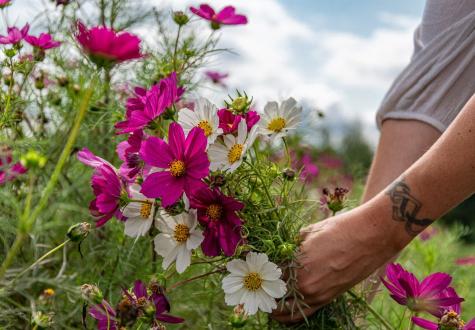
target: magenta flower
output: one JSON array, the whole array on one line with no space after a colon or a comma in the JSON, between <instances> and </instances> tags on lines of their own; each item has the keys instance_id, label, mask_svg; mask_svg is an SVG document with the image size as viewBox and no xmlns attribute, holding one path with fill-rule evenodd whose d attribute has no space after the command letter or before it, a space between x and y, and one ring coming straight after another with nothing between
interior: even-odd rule
<instances>
[{"instance_id":1,"label":"magenta flower","mask_svg":"<svg viewBox=\"0 0 475 330\"><path fill-rule=\"evenodd\" d=\"M61 42L57 41L55 41L49 33L42 33L37 37L29 35L26 35L24 39L32 46L36 48L38 48L42 50L46 50L58 47L60 46Z\"/></svg>"},{"instance_id":2,"label":"magenta flower","mask_svg":"<svg viewBox=\"0 0 475 330\"><path fill-rule=\"evenodd\" d=\"M459 302L455 304L439 310L436 316L439 321L435 322L423 318L417 317L412 317L411 319L414 324L424 329L433 330L447 329L462 330L475 330L475 318L470 321L469 323L465 324L461 318L461 306ZM443 296L452 296L456 295L455 290L449 288Z\"/></svg>"},{"instance_id":3,"label":"magenta flower","mask_svg":"<svg viewBox=\"0 0 475 330\"><path fill-rule=\"evenodd\" d=\"M246 121L248 133L254 125L260 120L260 115L255 111L250 111L243 115L236 115L231 111L227 109L221 109L218 111L219 123L219 128L223 129L223 134L232 134L237 132L238 126L243 117Z\"/></svg>"},{"instance_id":4,"label":"magenta flower","mask_svg":"<svg viewBox=\"0 0 475 330\"><path fill-rule=\"evenodd\" d=\"M27 169L19 162L13 163L12 150L8 147L0 147L0 185L5 184L6 182L14 180L18 176L27 172Z\"/></svg>"},{"instance_id":5,"label":"magenta flower","mask_svg":"<svg viewBox=\"0 0 475 330\"><path fill-rule=\"evenodd\" d=\"M204 240L201 246L205 255L210 256L216 256L220 254L221 249L226 256L232 256L235 252L237 246L242 243L241 231L242 221L236 213L244 208L244 204L231 197L224 195L220 190L216 189L212 190L203 185L190 199L190 207L197 209L198 221L205 227L204 234Z\"/></svg>"},{"instance_id":6,"label":"magenta flower","mask_svg":"<svg viewBox=\"0 0 475 330\"><path fill-rule=\"evenodd\" d=\"M456 265L461 266L470 266L475 265L475 256L467 256L469 257L458 258L455 262Z\"/></svg>"},{"instance_id":7,"label":"magenta flower","mask_svg":"<svg viewBox=\"0 0 475 330\"><path fill-rule=\"evenodd\" d=\"M138 130L129 135L129 137L126 141L120 142L117 146L116 150L119 157L123 162L119 169L119 174L128 180L128 181L133 182L138 174L144 175L150 170L150 166L145 165L139 154L142 143L147 137L142 130Z\"/></svg>"},{"instance_id":8,"label":"magenta flower","mask_svg":"<svg viewBox=\"0 0 475 330\"><path fill-rule=\"evenodd\" d=\"M2 9L10 5L11 5L11 0L0 0L0 9Z\"/></svg>"},{"instance_id":9,"label":"magenta flower","mask_svg":"<svg viewBox=\"0 0 475 330\"><path fill-rule=\"evenodd\" d=\"M449 286L452 280L450 275L443 273L435 273L428 276L421 282L411 273L407 271L399 264L391 264L387 266L386 273L387 281L382 277L382 282L390 292L393 299L401 305L405 305L411 310L417 312L425 311L436 316L440 314L440 310L461 302L465 299L459 297Z\"/></svg>"},{"instance_id":10,"label":"magenta flower","mask_svg":"<svg viewBox=\"0 0 475 330\"><path fill-rule=\"evenodd\" d=\"M97 326L99 330L118 330L117 324L116 313L115 311L106 300L103 300L101 304L94 305L89 309L89 313L91 317L92 317L98 321Z\"/></svg>"},{"instance_id":11,"label":"magenta flower","mask_svg":"<svg viewBox=\"0 0 475 330\"><path fill-rule=\"evenodd\" d=\"M8 31L8 35L4 36L0 34L0 44L10 44L15 45L21 42L27 35L29 28L29 24L26 24L21 30L16 27L9 27L7 31Z\"/></svg>"},{"instance_id":12,"label":"magenta flower","mask_svg":"<svg viewBox=\"0 0 475 330\"><path fill-rule=\"evenodd\" d=\"M211 80L214 84L225 86L225 85L223 82L223 80L229 76L227 73L222 73L215 71L206 71L205 74L207 78Z\"/></svg>"},{"instance_id":13,"label":"magenta flower","mask_svg":"<svg viewBox=\"0 0 475 330\"><path fill-rule=\"evenodd\" d=\"M127 105L126 120L120 122L115 125L116 129L118 129L118 134L130 133L145 128L149 125L167 109L177 102L185 90L178 86L177 77L175 71L167 77L163 79L157 84L153 86L148 91L142 88L135 88L135 96L127 100Z\"/></svg>"},{"instance_id":14,"label":"magenta flower","mask_svg":"<svg viewBox=\"0 0 475 330\"><path fill-rule=\"evenodd\" d=\"M163 292L163 289L157 285L153 285L151 294L148 293L146 286L141 280L137 280L134 282L134 286L132 290L133 295L126 291L124 291L124 295L140 312L150 306L154 306L154 312L155 320L167 323L180 323L184 322L184 319L174 316L168 314L170 310L170 305L168 300Z\"/></svg>"},{"instance_id":15,"label":"magenta flower","mask_svg":"<svg viewBox=\"0 0 475 330\"><path fill-rule=\"evenodd\" d=\"M184 193L190 198L194 191L200 186L202 178L206 177L209 173L209 167L210 163L206 151L207 143L207 139L201 128L196 127L191 130L186 138L182 127L178 123L173 123L169 125L168 143L157 137L151 137L144 141L139 154L146 163L163 170L148 175L142 185L141 193L150 198L161 198L162 207L167 207L173 205Z\"/></svg>"},{"instance_id":16,"label":"magenta flower","mask_svg":"<svg viewBox=\"0 0 475 330\"><path fill-rule=\"evenodd\" d=\"M101 67L109 67L118 63L143 57L140 51L140 38L127 32L118 32L106 27L95 27L88 29L82 22L78 21L77 24L77 30L75 35L77 40L85 52L95 64Z\"/></svg>"},{"instance_id":17,"label":"magenta flower","mask_svg":"<svg viewBox=\"0 0 475 330\"><path fill-rule=\"evenodd\" d=\"M94 172L91 178L91 185L96 198L90 202L89 208L91 215L96 218L96 227L101 227L114 216L120 220L125 220L125 219L120 211L120 202L128 196L127 188L125 184L125 180L119 176L116 168L108 162L101 158L95 155L89 150L87 148L83 148L78 154L78 160L88 166L94 168Z\"/></svg>"},{"instance_id":18,"label":"magenta flower","mask_svg":"<svg viewBox=\"0 0 475 330\"><path fill-rule=\"evenodd\" d=\"M320 172L318 167L312 160L311 156L308 154L304 154L301 160L302 166L303 164L302 170L300 174L301 179L305 181L305 182L309 182L318 177L319 173Z\"/></svg>"},{"instance_id":19,"label":"magenta flower","mask_svg":"<svg viewBox=\"0 0 475 330\"><path fill-rule=\"evenodd\" d=\"M234 25L247 24L247 20L246 16L237 14L235 12L235 8L232 6L227 6L220 11L221 12L216 13L214 9L208 5L202 4L199 8L191 7L190 6L190 10L195 14L211 22L211 27L214 29L219 29L223 25Z\"/></svg>"}]
</instances>

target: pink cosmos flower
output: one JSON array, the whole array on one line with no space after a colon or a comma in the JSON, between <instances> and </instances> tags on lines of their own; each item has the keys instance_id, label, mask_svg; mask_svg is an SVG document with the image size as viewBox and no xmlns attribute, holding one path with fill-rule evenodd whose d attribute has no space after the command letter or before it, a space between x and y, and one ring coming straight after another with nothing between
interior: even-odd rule
<instances>
[{"instance_id":1,"label":"pink cosmos flower","mask_svg":"<svg viewBox=\"0 0 475 330\"><path fill-rule=\"evenodd\" d=\"M116 168L108 162L101 158L95 155L89 150L87 148L83 148L78 154L78 160L88 166L94 168L94 172L91 178L91 185L96 198L92 200L89 206L90 213L96 218L96 227L101 227L114 216L120 220L125 220L125 219L120 211L120 204L122 199L128 196L127 187L125 184L125 180L119 176Z\"/></svg>"},{"instance_id":2,"label":"pink cosmos flower","mask_svg":"<svg viewBox=\"0 0 475 330\"><path fill-rule=\"evenodd\" d=\"M236 248L242 241L241 233L242 221L236 213L244 208L244 204L231 197L225 195L218 189L212 190L203 185L190 199L190 207L197 209L198 221L205 227L204 234L204 240L201 246L204 254L208 256L216 256L220 254L221 249L226 256L232 256L235 252Z\"/></svg>"},{"instance_id":3,"label":"pink cosmos flower","mask_svg":"<svg viewBox=\"0 0 475 330\"><path fill-rule=\"evenodd\" d=\"M456 265L463 266L470 266L475 265L475 256L467 256L469 257L458 258L455 262Z\"/></svg>"},{"instance_id":4,"label":"pink cosmos flower","mask_svg":"<svg viewBox=\"0 0 475 330\"><path fill-rule=\"evenodd\" d=\"M218 111L219 123L219 128L223 129L223 134L232 134L237 132L238 126L243 117L246 121L248 133L252 128L260 119L260 115L255 111L250 111L243 115L236 115L231 111L227 109L221 109Z\"/></svg>"},{"instance_id":5,"label":"pink cosmos flower","mask_svg":"<svg viewBox=\"0 0 475 330\"><path fill-rule=\"evenodd\" d=\"M0 0L0 9L2 9L10 5L11 5L11 0Z\"/></svg>"},{"instance_id":6,"label":"pink cosmos flower","mask_svg":"<svg viewBox=\"0 0 475 330\"><path fill-rule=\"evenodd\" d=\"M27 35L29 28L29 24L26 24L21 30L16 27L9 27L7 31L8 31L8 35L4 36L0 34L0 44L10 44L15 45L21 42Z\"/></svg>"},{"instance_id":7,"label":"pink cosmos flower","mask_svg":"<svg viewBox=\"0 0 475 330\"><path fill-rule=\"evenodd\" d=\"M37 37L29 35L26 35L24 39L31 45L36 48L38 48L42 50L45 50L55 48L60 46L61 42L53 40L52 36L48 33L42 33Z\"/></svg>"},{"instance_id":8,"label":"pink cosmos flower","mask_svg":"<svg viewBox=\"0 0 475 330\"><path fill-rule=\"evenodd\" d=\"M175 72L173 72L167 77L163 79L157 84L153 86L148 91L140 87L135 89L135 96L128 99L126 106L127 110L126 115L126 120L119 122L115 126L118 130L117 134L121 134L130 133L140 129L143 129L153 122L158 117L168 108L178 101L184 91L184 89L178 86L177 76Z\"/></svg>"},{"instance_id":9,"label":"pink cosmos flower","mask_svg":"<svg viewBox=\"0 0 475 330\"><path fill-rule=\"evenodd\" d=\"M0 147L0 185L5 184L6 182L14 180L18 176L27 172L27 169L19 162L13 163L12 165L13 160L11 148L7 147Z\"/></svg>"},{"instance_id":10,"label":"pink cosmos flower","mask_svg":"<svg viewBox=\"0 0 475 330\"><path fill-rule=\"evenodd\" d=\"M205 74L207 78L211 80L214 84L225 86L225 85L223 82L223 80L229 76L227 73L222 73L215 71L206 71Z\"/></svg>"},{"instance_id":11,"label":"pink cosmos flower","mask_svg":"<svg viewBox=\"0 0 475 330\"><path fill-rule=\"evenodd\" d=\"M116 32L110 28L98 26L88 29L82 22L78 21L77 24L77 30L75 35L77 40L84 50L95 64L102 67L108 67L115 64L144 57L140 50L140 38L127 32Z\"/></svg>"},{"instance_id":12,"label":"pink cosmos flower","mask_svg":"<svg viewBox=\"0 0 475 330\"><path fill-rule=\"evenodd\" d=\"M306 182L309 182L318 177L320 171L317 165L313 162L312 157L308 154L304 154L301 160L302 166L302 170L300 174L301 179Z\"/></svg>"},{"instance_id":13,"label":"pink cosmos flower","mask_svg":"<svg viewBox=\"0 0 475 330\"><path fill-rule=\"evenodd\" d=\"M119 173L130 182L133 182L138 174L144 175L150 170L150 166L145 165L139 154L142 143L147 137L142 130L138 130L130 134L127 140L119 143L116 150L119 157L123 162L119 169Z\"/></svg>"},{"instance_id":14,"label":"pink cosmos flower","mask_svg":"<svg viewBox=\"0 0 475 330\"><path fill-rule=\"evenodd\" d=\"M142 281L136 279L131 295L128 291L124 290L124 295L136 308L139 312L139 316L142 311L147 305L154 306L155 310L155 320L167 323L180 323L184 322L184 319L174 316L168 314L170 310L170 306L169 302L164 293L162 288L157 285L154 285L151 294L148 293L146 286ZM153 322L155 326L155 321Z\"/></svg>"},{"instance_id":15,"label":"pink cosmos flower","mask_svg":"<svg viewBox=\"0 0 475 330\"><path fill-rule=\"evenodd\" d=\"M440 310L435 316L439 319L435 322L423 318L417 317L412 317L411 319L414 324L424 329L431 330L449 329L460 330L475 330L475 318L466 324L462 321L461 316L461 303L457 303ZM456 295L455 291L451 287L444 296L450 296Z\"/></svg>"},{"instance_id":16,"label":"pink cosmos flower","mask_svg":"<svg viewBox=\"0 0 475 330\"><path fill-rule=\"evenodd\" d=\"M89 315L98 321L97 326L99 330L118 330L117 324L116 313L115 311L106 300L103 300L101 304L93 305L89 310Z\"/></svg>"},{"instance_id":17,"label":"pink cosmos flower","mask_svg":"<svg viewBox=\"0 0 475 330\"><path fill-rule=\"evenodd\" d=\"M150 137L143 143L139 154L146 164L159 168L161 171L150 174L146 177L142 185L141 193L150 198L161 198L162 206L167 207L173 205L184 193L190 198L194 191L200 186L202 178L208 176L210 163L206 151L207 143L207 139L201 128L196 127L191 130L186 138L182 127L178 123L173 123L169 125L168 143L157 137Z\"/></svg>"},{"instance_id":18,"label":"pink cosmos flower","mask_svg":"<svg viewBox=\"0 0 475 330\"><path fill-rule=\"evenodd\" d=\"M450 275L443 273L435 273L428 276L421 282L411 273L407 271L399 264L389 264L386 270L387 281L382 277L382 282L390 292L393 299L401 305L405 305L411 310L417 312L425 311L436 316L440 314L440 310L461 302L465 299L459 297L449 286L452 280Z\"/></svg>"},{"instance_id":19,"label":"pink cosmos flower","mask_svg":"<svg viewBox=\"0 0 475 330\"><path fill-rule=\"evenodd\" d=\"M211 22L211 27L214 29L219 29L223 25L234 25L247 24L247 17L243 15L236 14L234 6L227 6L217 13L216 13L214 9L208 5L202 4L199 8L191 7L190 6L190 10L195 14Z\"/></svg>"}]
</instances>

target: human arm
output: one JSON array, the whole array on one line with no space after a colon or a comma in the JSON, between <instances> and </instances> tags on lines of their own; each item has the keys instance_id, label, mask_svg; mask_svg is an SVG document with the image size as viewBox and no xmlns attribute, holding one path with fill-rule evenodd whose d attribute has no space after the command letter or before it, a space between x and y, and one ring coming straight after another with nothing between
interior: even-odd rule
<instances>
[{"instance_id":1,"label":"human arm","mask_svg":"<svg viewBox=\"0 0 475 330\"><path fill-rule=\"evenodd\" d=\"M475 97L472 97L449 128L427 152L386 189L364 204L348 212L326 220L305 229L302 234L304 239L302 243L300 262L303 267L299 271L298 277L300 289L311 308L305 312L309 315L368 276L403 249L414 237L428 225L472 194L475 188ZM287 322L292 320L289 311L277 312L273 316L280 321ZM294 313L294 320L301 318L298 313Z\"/></svg>"}]
</instances>

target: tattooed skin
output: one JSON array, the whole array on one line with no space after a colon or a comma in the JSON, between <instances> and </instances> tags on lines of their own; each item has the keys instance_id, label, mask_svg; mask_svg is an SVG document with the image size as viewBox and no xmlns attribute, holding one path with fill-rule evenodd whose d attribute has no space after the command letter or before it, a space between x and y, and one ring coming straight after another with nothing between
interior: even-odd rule
<instances>
[{"instance_id":1,"label":"tattooed skin","mask_svg":"<svg viewBox=\"0 0 475 330\"><path fill-rule=\"evenodd\" d=\"M428 226L434 222L434 220L426 218L418 218L418 214L423 204L413 196L409 187L402 179L395 181L388 190L387 193L391 199L393 212L392 216L393 220L403 222L405 223L405 228L408 234L412 236L416 236Z\"/></svg>"}]
</instances>

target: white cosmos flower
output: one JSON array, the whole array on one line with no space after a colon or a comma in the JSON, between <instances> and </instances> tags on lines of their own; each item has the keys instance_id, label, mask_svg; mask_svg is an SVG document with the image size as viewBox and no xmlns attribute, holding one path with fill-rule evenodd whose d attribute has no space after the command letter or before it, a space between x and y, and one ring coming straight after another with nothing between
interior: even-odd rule
<instances>
[{"instance_id":1,"label":"white cosmos flower","mask_svg":"<svg viewBox=\"0 0 475 330\"><path fill-rule=\"evenodd\" d=\"M131 197L134 200L138 200L142 202L138 202L134 201L129 203L122 211L123 215L128 218L125 222L125 227L124 231L127 236L134 237L143 236L147 234L153 222L154 208L154 199L149 199L139 192L140 190L140 186L135 184L130 187Z\"/></svg>"},{"instance_id":2,"label":"white cosmos flower","mask_svg":"<svg viewBox=\"0 0 475 330\"><path fill-rule=\"evenodd\" d=\"M224 144L217 142L211 145L208 150L208 154L211 163L209 168L213 171L218 170L225 170L234 171L241 165L243 158L249 147L251 147L257 136L257 125L254 126L248 134L246 121L242 118L239 124L237 137L232 134L227 134L223 136Z\"/></svg>"},{"instance_id":3,"label":"white cosmos flower","mask_svg":"<svg viewBox=\"0 0 475 330\"><path fill-rule=\"evenodd\" d=\"M194 111L187 108L181 109L178 113L178 122L183 128L185 133L187 134L195 127L201 128L208 140L208 144L213 143L217 136L221 135L224 131L219 126L219 118L217 113L218 111L217 107L208 100L204 98L201 98L196 101Z\"/></svg>"},{"instance_id":4,"label":"white cosmos flower","mask_svg":"<svg viewBox=\"0 0 475 330\"><path fill-rule=\"evenodd\" d=\"M172 262L176 261L176 269L178 273L184 272L191 262L191 257L192 251L200 245L204 238L202 231L197 226L197 219L196 210L190 210L189 213L185 212L175 216L171 216L164 212L160 214L160 218L157 222L157 228L162 232L155 237L154 242L156 253L163 257L163 261L162 265L164 269L168 268Z\"/></svg>"},{"instance_id":5,"label":"white cosmos flower","mask_svg":"<svg viewBox=\"0 0 475 330\"><path fill-rule=\"evenodd\" d=\"M282 272L276 265L268 260L268 256L263 253L249 252L246 257L246 260L235 259L227 263L226 267L230 274L225 277L222 282L222 287L225 293L225 303L232 306L243 304L244 311L248 315L254 315L259 309L264 312L271 313L277 306L275 299L283 297L286 292L286 287L285 282L280 279Z\"/></svg>"},{"instance_id":6,"label":"white cosmos flower","mask_svg":"<svg viewBox=\"0 0 475 330\"><path fill-rule=\"evenodd\" d=\"M267 135L273 140L286 136L288 131L297 128L301 121L302 108L297 106L296 99L290 98L281 103L280 107L277 102L269 102L264 106L264 111L258 124L260 128L260 134Z\"/></svg>"}]
</instances>

